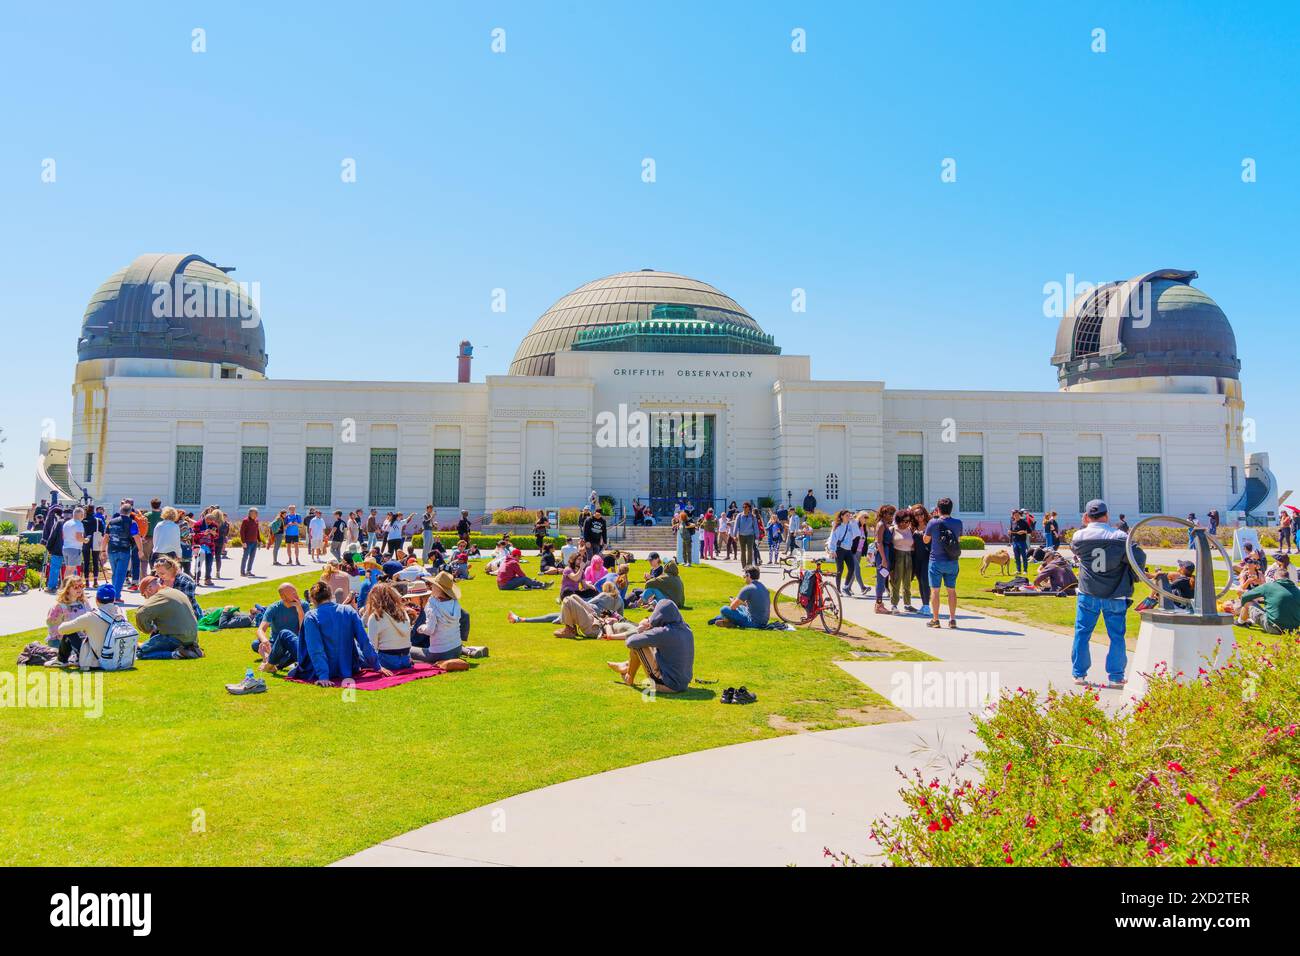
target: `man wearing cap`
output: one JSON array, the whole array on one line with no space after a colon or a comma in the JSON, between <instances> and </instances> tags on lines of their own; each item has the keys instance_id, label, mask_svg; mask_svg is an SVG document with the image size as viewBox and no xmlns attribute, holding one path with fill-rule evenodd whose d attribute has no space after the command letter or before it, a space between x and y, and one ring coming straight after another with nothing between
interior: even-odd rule
<instances>
[{"instance_id":1,"label":"man wearing cap","mask_svg":"<svg viewBox=\"0 0 1300 956\"><path fill-rule=\"evenodd\" d=\"M540 589L549 588L553 582L544 582L528 577L522 570L520 562L522 552L517 548L513 548L503 562L497 572L497 585L499 590L531 589Z\"/></svg>"},{"instance_id":2,"label":"man wearing cap","mask_svg":"<svg viewBox=\"0 0 1300 956\"><path fill-rule=\"evenodd\" d=\"M1110 686L1118 689L1124 687L1127 658L1125 640L1127 611L1132 598L1134 576L1126 557L1127 533L1109 525L1107 504L1099 498L1088 502L1082 515L1083 525L1072 537L1071 547L1080 564L1080 579L1077 596L1075 631L1072 652L1072 675L1076 684L1086 685L1091 662L1090 642L1099 616L1103 618L1110 644L1105 663ZM1133 546L1134 557L1139 564L1146 565L1146 556L1140 547Z\"/></svg>"},{"instance_id":3,"label":"man wearing cap","mask_svg":"<svg viewBox=\"0 0 1300 956\"><path fill-rule=\"evenodd\" d=\"M1029 544L1032 528L1027 519L1025 511L1020 510L1014 510L1011 515L1009 534L1015 559L1017 573L1028 574L1030 562L1029 553Z\"/></svg>"},{"instance_id":4,"label":"man wearing cap","mask_svg":"<svg viewBox=\"0 0 1300 956\"><path fill-rule=\"evenodd\" d=\"M104 584L96 592L96 609L87 611L77 617L66 620L59 624L60 643L57 654L58 665L79 665L83 645L87 642L92 653L86 655L88 664L93 666L102 648L110 624L124 618L124 612L116 605L117 593L111 585Z\"/></svg>"}]
</instances>

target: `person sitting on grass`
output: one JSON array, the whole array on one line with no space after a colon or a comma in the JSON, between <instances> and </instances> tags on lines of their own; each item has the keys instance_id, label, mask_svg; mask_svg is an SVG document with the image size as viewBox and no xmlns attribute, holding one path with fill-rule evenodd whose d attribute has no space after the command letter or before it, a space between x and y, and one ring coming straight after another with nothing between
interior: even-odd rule
<instances>
[{"instance_id":1,"label":"person sitting on grass","mask_svg":"<svg viewBox=\"0 0 1300 956\"><path fill-rule=\"evenodd\" d=\"M431 664L462 657L463 643L469 632L469 614L460 606L461 592L450 572L443 571L424 580L431 593L414 625L416 635L409 653L412 660ZM418 646L423 641L427 646Z\"/></svg>"},{"instance_id":2,"label":"person sitting on grass","mask_svg":"<svg viewBox=\"0 0 1300 956\"><path fill-rule=\"evenodd\" d=\"M635 605L648 608L656 606L657 602L666 599L671 601L679 608L685 605L684 583L681 578L679 568L675 561L669 560L663 567L663 573L651 579L636 600Z\"/></svg>"},{"instance_id":3,"label":"person sitting on grass","mask_svg":"<svg viewBox=\"0 0 1300 956\"><path fill-rule=\"evenodd\" d=\"M75 617L67 618L56 626L61 639L56 657L50 666L79 667L84 656L88 666L94 666L107 634L110 624L125 618L124 612L117 602L119 596L112 585L104 584L95 593L95 609L86 611Z\"/></svg>"},{"instance_id":4,"label":"person sitting on grass","mask_svg":"<svg viewBox=\"0 0 1300 956\"><path fill-rule=\"evenodd\" d=\"M520 561L521 555L520 549L513 549L504 560L496 574L498 590L533 589L542 589L549 588L553 582L544 582L528 577L522 570Z\"/></svg>"},{"instance_id":5,"label":"person sitting on grass","mask_svg":"<svg viewBox=\"0 0 1300 956\"><path fill-rule=\"evenodd\" d=\"M174 588L186 596L197 620L202 618L205 613L197 601L196 596L197 581L182 570L180 562L170 557L160 557L154 561L154 573L159 579L164 588Z\"/></svg>"},{"instance_id":6,"label":"person sitting on grass","mask_svg":"<svg viewBox=\"0 0 1300 956\"><path fill-rule=\"evenodd\" d=\"M539 557L539 575L556 575L561 574L561 569L557 560L554 549L554 545L550 542L545 542L542 546Z\"/></svg>"},{"instance_id":7,"label":"person sitting on grass","mask_svg":"<svg viewBox=\"0 0 1300 956\"><path fill-rule=\"evenodd\" d=\"M501 567L509 558L513 549L509 541L503 537L497 544L485 568L486 573L492 574L496 574Z\"/></svg>"},{"instance_id":8,"label":"person sitting on grass","mask_svg":"<svg viewBox=\"0 0 1300 956\"><path fill-rule=\"evenodd\" d=\"M1239 623L1245 626L1258 626L1267 634L1280 634L1294 631L1300 627L1300 590L1295 583L1286 578L1261 584L1251 588L1241 595Z\"/></svg>"},{"instance_id":9,"label":"person sitting on grass","mask_svg":"<svg viewBox=\"0 0 1300 956\"><path fill-rule=\"evenodd\" d=\"M766 586L760 579L760 567L751 566L744 569L745 584L727 606L721 608L718 616L708 622L717 626L741 628L766 628L770 618L770 594Z\"/></svg>"},{"instance_id":10,"label":"person sitting on grass","mask_svg":"<svg viewBox=\"0 0 1300 956\"><path fill-rule=\"evenodd\" d=\"M468 542L463 540L458 543L457 550L447 559L447 569L455 579L470 579L469 563L471 559Z\"/></svg>"},{"instance_id":11,"label":"person sitting on grass","mask_svg":"<svg viewBox=\"0 0 1300 956\"><path fill-rule=\"evenodd\" d=\"M396 588L385 582L380 582L371 590L363 618L368 634L376 651L380 667L393 671L408 669L411 665L411 617Z\"/></svg>"},{"instance_id":12,"label":"person sitting on grass","mask_svg":"<svg viewBox=\"0 0 1300 956\"><path fill-rule=\"evenodd\" d=\"M1299 581L1296 568L1291 564L1289 555L1284 552L1276 552L1273 556L1274 562L1268 569L1265 575L1265 581L1270 582L1280 580L1288 580L1294 582Z\"/></svg>"},{"instance_id":13,"label":"person sitting on grass","mask_svg":"<svg viewBox=\"0 0 1300 956\"><path fill-rule=\"evenodd\" d=\"M669 600L660 600L650 615L637 624L635 632L626 635L625 644L628 649L627 662L611 661L606 664L629 686L634 686L638 672L643 667L654 682L655 691L662 693L679 693L687 690L693 677L694 645L693 633L682 617L677 605Z\"/></svg>"},{"instance_id":14,"label":"person sitting on grass","mask_svg":"<svg viewBox=\"0 0 1300 956\"><path fill-rule=\"evenodd\" d=\"M1048 551L1045 556L1033 581L1033 585L1037 588L1054 592L1060 592L1072 586L1077 586L1078 581L1077 577L1067 561L1061 554L1055 551Z\"/></svg>"},{"instance_id":15,"label":"person sitting on grass","mask_svg":"<svg viewBox=\"0 0 1300 956\"><path fill-rule=\"evenodd\" d=\"M55 602L51 607L47 615L47 645L60 648L68 639L60 630L60 625L66 621L81 616L89 609L86 599L84 578L75 574L64 579L57 592ZM74 646L78 649L82 638L78 634L73 634Z\"/></svg>"},{"instance_id":16,"label":"person sitting on grass","mask_svg":"<svg viewBox=\"0 0 1300 956\"><path fill-rule=\"evenodd\" d=\"M384 676L391 676L392 671L379 665L378 657L359 615L353 608L337 604L327 583L318 580L307 592L313 606L304 619L298 662L289 672L290 677L324 686L332 686L332 681L349 679L365 668L377 670Z\"/></svg>"},{"instance_id":17,"label":"person sitting on grass","mask_svg":"<svg viewBox=\"0 0 1300 956\"><path fill-rule=\"evenodd\" d=\"M328 584L337 602L347 604L353 604L352 585L351 577L343 568L340 562L336 560L329 560L322 570L320 579Z\"/></svg>"},{"instance_id":18,"label":"person sitting on grass","mask_svg":"<svg viewBox=\"0 0 1300 956\"><path fill-rule=\"evenodd\" d=\"M573 594L582 597L591 597L595 595L596 590L586 583L584 576L585 570L580 552L574 553L568 560L561 577L560 598L561 603L566 596Z\"/></svg>"},{"instance_id":19,"label":"person sitting on grass","mask_svg":"<svg viewBox=\"0 0 1300 956\"><path fill-rule=\"evenodd\" d=\"M267 608L258 627L258 637L252 641L252 650L262 658L261 670L274 672L277 668L292 666L297 660L306 611L296 588L292 583L284 582L278 586L279 599Z\"/></svg>"},{"instance_id":20,"label":"person sitting on grass","mask_svg":"<svg viewBox=\"0 0 1300 956\"><path fill-rule=\"evenodd\" d=\"M585 602L595 615L620 615L625 607L614 583L607 581L603 586L601 592ZM507 612L508 623L528 623L557 624L562 622L564 616L563 611L531 617L523 617L513 612ZM577 616L571 611L570 617L577 617L585 623L586 617ZM576 595L570 595L579 601L585 601ZM567 633L561 636L571 637L576 635Z\"/></svg>"},{"instance_id":21,"label":"person sitting on grass","mask_svg":"<svg viewBox=\"0 0 1300 956\"><path fill-rule=\"evenodd\" d=\"M138 649L137 658L143 660L181 660L203 658L205 654L198 643L197 619L186 596L174 587L164 587L158 577L149 575L140 582L139 592L146 602L136 611L136 626L151 635Z\"/></svg>"}]
</instances>

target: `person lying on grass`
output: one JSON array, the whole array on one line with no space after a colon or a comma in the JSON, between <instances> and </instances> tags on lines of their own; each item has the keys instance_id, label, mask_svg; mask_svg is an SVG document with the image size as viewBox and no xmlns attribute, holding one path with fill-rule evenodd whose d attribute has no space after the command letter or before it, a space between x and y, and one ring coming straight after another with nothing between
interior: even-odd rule
<instances>
[{"instance_id":1,"label":"person lying on grass","mask_svg":"<svg viewBox=\"0 0 1300 956\"><path fill-rule=\"evenodd\" d=\"M638 672L643 667L654 682L655 689L662 693L680 693L687 689L693 677L694 645L693 633L682 617L676 604L667 599L658 601L651 614L637 625L624 639L628 652L627 662L611 661L606 664L629 686L634 686Z\"/></svg>"},{"instance_id":2,"label":"person lying on grass","mask_svg":"<svg viewBox=\"0 0 1300 956\"><path fill-rule=\"evenodd\" d=\"M614 582L606 581L600 592L588 600L573 593L566 597L559 612L526 618L509 611L507 617L509 623L543 623L550 624L565 623L565 630L556 632L556 636L575 637L580 633L589 637L597 636L600 628L600 618L605 615L620 615L625 607ZM577 603L570 605L570 600ZM581 609L584 604L587 610Z\"/></svg>"},{"instance_id":3,"label":"person lying on grass","mask_svg":"<svg viewBox=\"0 0 1300 956\"><path fill-rule=\"evenodd\" d=\"M747 628L766 628L770 617L770 595L766 586L760 581L760 569L756 566L750 566L744 569L745 584L727 606L720 609L718 616L710 620L710 624L724 627Z\"/></svg>"},{"instance_id":4,"label":"person lying on grass","mask_svg":"<svg viewBox=\"0 0 1300 956\"><path fill-rule=\"evenodd\" d=\"M377 670L384 676L391 676L391 671L380 665L378 657L358 613L353 608L336 604L327 582L317 581L307 592L313 606L304 618L302 639L299 644L298 662L289 673L289 677L331 687L333 681L351 678L365 668Z\"/></svg>"},{"instance_id":5,"label":"person lying on grass","mask_svg":"<svg viewBox=\"0 0 1300 956\"><path fill-rule=\"evenodd\" d=\"M540 589L549 588L554 582L544 582L528 577L522 570L520 561L522 552L516 548L511 550L498 569L496 574L497 586L499 590L531 589Z\"/></svg>"},{"instance_id":6,"label":"person lying on grass","mask_svg":"<svg viewBox=\"0 0 1300 956\"><path fill-rule=\"evenodd\" d=\"M270 672L296 664L306 611L296 588L292 583L284 582L277 587L279 599L267 608L258 627L258 636L252 643L252 650L262 657L261 670Z\"/></svg>"},{"instance_id":7,"label":"person lying on grass","mask_svg":"<svg viewBox=\"0 0 1300 956\"><path fill-rule=\"evenodd\" d=\"M403 601L396 588L387 582L379 582L370 592L363 619L369 637L375 648L381 669L395 671L411 668L411 623L416 614Z\"/></svg>"}]
</instances>

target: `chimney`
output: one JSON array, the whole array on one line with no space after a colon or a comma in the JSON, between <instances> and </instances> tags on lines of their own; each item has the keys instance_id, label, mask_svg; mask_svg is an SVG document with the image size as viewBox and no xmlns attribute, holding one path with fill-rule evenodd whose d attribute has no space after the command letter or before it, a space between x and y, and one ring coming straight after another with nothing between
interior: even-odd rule
<instances>
[{"instance_id":1,"label":"chimney","mask_svg":"<svg viewBox=\"0 0 1300 956\"><path fill-rule=\"evenodd\" d=\"M458 376L457 381L460 383L470 383L472 352L472 344L467 340L462 340L459 347L458 354Z\"/></svg>"}]
</instances>

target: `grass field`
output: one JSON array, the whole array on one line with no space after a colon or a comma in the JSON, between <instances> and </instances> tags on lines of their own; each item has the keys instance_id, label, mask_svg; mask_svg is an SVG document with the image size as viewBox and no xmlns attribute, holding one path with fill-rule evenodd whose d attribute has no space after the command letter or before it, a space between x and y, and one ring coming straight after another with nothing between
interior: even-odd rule
<instances>
[{"instance_id":1,"label":"grass field","mask_svg":"<svg viewBox=\"0 0 1300 956\"><path fill-rule=\"evenodd\" d=\"M239 680L252 661L250 629L203 634L206 659L139 663L135 671L103 675L103 716L89 720L80 710L0 708L0 846L0 863L40 865L229 864L324 864L423 824L541 786L662 757L778 735L778 727L825 729L873 719L887 703L832 663L854 651L846 641L813 632L740 631L708 627L704 623L738 587L738 579L714 568L683 570L696 642L695 684L685 694L648 699L617 682L603 662L626 657L621 643L556 639L549 625L507 625L506 609L534 615L555 610L555 592L499 592L483 573L463 585L473 624L470 643L489 645L492 655L471 668L382 691L344 693L270 678L267 694L233 698L221 686ZM221 592L220 603L248 606L273 600L277 581ZM43 629L0 638L1 671L13 672L16 653L26 641L43 637ZM759 695L754 706L721 706L722 689L744 684Z\"/></svg>"},{"instance_id":2,"label":"grass field","mask_svg":"<svg viewBox=\"0 0 1300 956\"><path fill-rule=\"evenodd\" d=\"M998 573L992 568L985 577L979 574L980 558L964 558L960 560L961 572L958 578L958 599L960 608L1010 619L1062 633L1073 634L1076 604L1072 598L1042 597L1004 597L989 592L996 580L1010 578L1013 573ZM1126 642L1131 649L1135 645L1140 623L1139 615L1131 607L1127 616ZM1147 587L1139 583L1136 588L1134 606L1150 593ZM1227 579L1227 571L1216 571L1216 587L1221 590ZM1104 624L1099 621L1093 640L1105 642ZM1255 633L1249 629L1237 627L1238 638ZM1170 569L1160 566L1151 566L1151 572Z\"/></svg>"}]
</instances>

